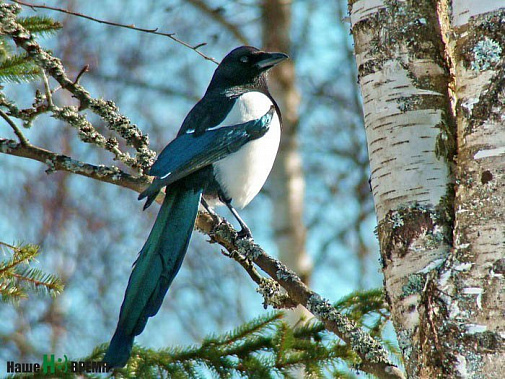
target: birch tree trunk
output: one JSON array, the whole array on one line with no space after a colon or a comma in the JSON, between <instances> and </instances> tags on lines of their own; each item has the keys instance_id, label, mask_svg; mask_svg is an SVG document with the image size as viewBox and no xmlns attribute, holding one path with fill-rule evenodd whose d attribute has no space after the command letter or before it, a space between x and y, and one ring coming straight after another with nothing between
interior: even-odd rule
<instances>
[{"instance_id":1,"label":"birch tree trunk","mask_svg":"<svg viewBox=\"0 0 505 379\"><path fill-rule=\"evenodd\" d=\"M377 217L385 287L395 327L409 378L502 378L505 371L505 298L504 294L505 252L505 85L504 57L505 53L504 2L491 0L417 1L358 0L349 2L352 30L362 95L371 170L371 180Z\"/></svg>"}]
</instances>

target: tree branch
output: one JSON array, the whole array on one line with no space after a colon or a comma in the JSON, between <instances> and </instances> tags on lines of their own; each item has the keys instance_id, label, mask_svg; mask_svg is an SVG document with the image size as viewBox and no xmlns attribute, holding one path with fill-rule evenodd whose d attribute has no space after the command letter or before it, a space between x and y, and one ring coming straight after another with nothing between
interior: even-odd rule
<instances>
[{"instance_id":1,"label":"tree branch","mask_svg":"<svg viewBox=\"0 0 505 379\"><path fill-rule=\"evenodd\" d=\"M9 118L7 114L5 114L1 109L0 111L0 115L11 127L22 145L29 145L28 141L24 135L14 122Z\"/></svg>"},{"instance_id":2,"label":"tree branch","mask_svg":"<svg viewBox=\"0 0 505 379\"><path fill-rule=\"evenodd\" d=\"M207 45L207 43L200 43L193 46L176 37L175 38L175 33L167 33L159 32L158 28L150 29L136 27L134 24L123 24L100 19L76 12L60 8L37 4L28 3L17 0L10 0L20 5L32 8L33 10L40 9L44 9L59 12L93 21L98 23L116 27L124 28L141 32L167 37L176 42L194 51L205 59L219 65L219 62L212 57L206 55L199 50L200 47Z\"/></svg>"},{"instance_id":3,"label":"tree branch","mask_svg":"<svg viewBox=\"0 0 505 379\"><path fill-rule=\"evenodd\" d=\"M182 97L183 98L190 101L196 102L200 100L200 96L195 95L189 91L185 91L170 87L166 84L162 85L152 84L146 83L145 81L136 79L129 76L109 75L98 72L94 71L96 72L91 72L88 76L93 78L97 80L123 84L127 86L133 87L137 89L143 89L151 91L155 91L162 95Z\"/></svg>"},{"instance_id":4,"label":"tree branch","mask_svg":"<svg viewBox=\"0 0 505 379\"><path fill-rule=\"evenodd\" d=\"M25 50L30 58L47 73L52 77L65 89L74 95L80 101L80 110L84 109L88 107L96 114L100 116L110 130L116 131L122 137L126 140L128 145L132 146L137 150L135 168L147 169L150 166L156 154L149 148L149 141L147 136L143 135L136 125L131 123L128 118L119 113L117 106L111 101L93 98L77 81L73 81L68 77L60 60L41 48L41 47L34 39L30 32L20 25L16 19L16 15L20 12L21 8L15 4L2 4L0 6L0 33L10 35L17 46Z\"/></svg>"},{"instance_id":5,"label":"tree branch","mask_svg":"<svg viewBox=\"0 0 505 379\"><path fill-rule=\"evenodd\" d=\"M188 2L204 13L210 16L214 20L223 26L232 33L235 38L241 43L245 45L249 45L248 39L245 36L240 30L238 26L228 21L222 14L219 10L214 9L208 5L205 1L201 0L188 0Z\"/></svg>"},{"instance_id":6,"label":"tree branch","mask_svg":"<svg viewBox=\"0 0 505 379\"><path fill-rule=\"evenodd\" d=\"M218 222L206 214L202 214L198 217L196 226L199 230L208 235L216 242L231 252L237 251L259 267L284 288L295 305L301 304L306 308L324 324L326 328L334 333L351 347L360 357L362 362L358 369L374 375L380 378L404 378L403 373L389 360L388 355L380 343L366 333L345 316L338 312L330 303L315 292L308 288L298 276L279 261L271 257L258 245L251 240L237 238L237 233L231 225L224 219Z\"/></svg>"},{"instance_id":7,"label":"tree branch","mask_svg":"<svg viewBox=\"0 0 505 379\"><path fill-rule=\"evenodd\" d=\"M51 173L55 171L64 171L73 173L104 182L114 184L140 192L148 186L149 180L145 177L137 177L127 174L116 167L98 166L82 162L65 155L59 154L30 144L26 145L22 144L10 139L0 138L0 153L27 158L41 162L48 166L47 172Z\"/></svg>"}]
</instances>

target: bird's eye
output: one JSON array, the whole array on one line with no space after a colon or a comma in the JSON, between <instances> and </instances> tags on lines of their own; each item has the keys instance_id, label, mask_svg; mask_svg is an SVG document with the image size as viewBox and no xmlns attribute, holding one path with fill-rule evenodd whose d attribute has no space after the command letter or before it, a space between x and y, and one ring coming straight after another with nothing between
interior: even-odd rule
<instances>
[{"instance_id":1,"label":"bird's eye","mask_svg":"<svg viewBox=\"0 0 505 379\"><path fill-rule=\"evenodd\" d=\"M243 56L240 58L240 62L244 63L248 63L249 62L249 58L247 56Z\"/></svg>"}]
</instances>

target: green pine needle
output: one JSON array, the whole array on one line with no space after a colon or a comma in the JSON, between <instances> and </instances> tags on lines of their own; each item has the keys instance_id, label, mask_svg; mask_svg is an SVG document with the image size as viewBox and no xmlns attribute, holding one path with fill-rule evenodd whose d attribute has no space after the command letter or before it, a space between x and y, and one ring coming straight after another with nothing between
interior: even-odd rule
<instances>
[{"instance_id":1,"label":"green pine needle","mask_svg":"<svg viewBox=\"0 0 505 379\"><path fill-rule=\"evenodd\" d=\"M344 313L360 325L363 325L363 323L365 316L374 315L372 314L379 315L384 318L389 318L389 312L382 288L354 292L339 300L334 306L339 312Z\"/></svg>"},{"instance_id":2,"label":"green pine needle","mask_svg":"<svg viewBox=\"0 0 505 379\"><path fill-rule=\"evenodd\" d=\"M39 269L30 267L29 264L36 258L39 253L39 246L28 244L16 246L10 245L0 241L0 245L6 250L12 252L11 257L4 261L0 262L0 294L3 302L18 302L20 299L28 297L28 291L33 292L47 294L54 296L60 294L63 290L64 286L60 279L54 275L45 273Z\"/></svg>"},{"instance_id":3,"label":"green pine needle","mask_svg":"<svg viewBox=\"0 0 505 379\"><path fill-rule=\"evenodd\" d=\"M39 253L39 247L35 245L29 244L22 245L18 246L14 246L0 241L0 246L2 246L13 251L12 258L6 261L0 262L0 275L8 271L22 263L26 263L27 264L34 259Z\"/></svg>"},{"instance_id":4,"label":"green pine needle","mask_svg":"<svg viewBox=\"0 0 505 379\"><path fill-rule=\"evenodd\" d=\"M357 376L351 373L342 371L343 370L341 370L336 369L332 371L332 377L336 379L356 379L361 377L362 376Z\"/></svg>"},{"instance_id":5,"label":"green pine needle","mask_svg":"<svg viewBox=\"0 0 505 379\"><path fill-rule=\"evenodd\" d=\"M237 341L256 333L260 334L264 332L275 324L275 321L280 320L284 315L280 312L273 312L261 317L255 319L248 323L243 324L232 331L227 333L222 337L218 338L216 342L222 344L230 344Z\"/></svg>"},{"instance_id":6,"label":"green pine needle","mask_svg":"<svg viewBox=\"0 0 505 379\"><path fill-rule=\"evenodd\" d=\"M26 54L21 54L4 58L0 64L0 82L18 83L34 81L40 77L41 71L39 67L34 64Z\"/></svg>"},{"instance_id":7,"label":"green pine needle","mask_svg":"<svg viewBox=\"0 0 505 379\"><path fill-rule=\"evenodd\" d=\"M200 346L195 345L184 347L173 347L156 351L134 346L131 358L125 368L116 370L114 376L118 378L141 377L188 378L212 377L287 378L293 377L293 370L305 368L314 378L329 372L331 367L346 363L351 367L358 362L356 356L336 338L330 333L326 334L331 337L323 341L319 325L315 323L308 324L300 334L298 327L294 329L281 319L284 314L277 312L264 315L244 324L232 331L219 336L206 337ZM78 360L100 360L107 348L105 344L96 348L90 356Z\"/></svg>"},{"instance_id":8,"label":"green pine needle","mask_svg":"<svg viewBox=\"0 0 505 379\"><path fill-rule=\"evenodd\" d=\"M2 61L12 54L13 52L13 48L11 44L10 45L5 37L6 36L0 36L0 61Z\"/></svg>"},{"instance_id":9,"label":"green pine needle","mask_svg":"<svg viewBox=\"0 0 505 379\"><path fill-rule=\"evenodd\" d=\"M17 278L24 281L28 287L34 292L56 296L62 292L64 287L60 279L55 275L46 273L36 268L25 267L19 269L16 274Z\"/></svg>"},{"instance_id":10,"label":"green pine needle","mask_svg":"<svg viewBox=\"0 0 505 379\"><path fill-rule=\"evenodd\" d=\"M25 54L13 55L13 47L11 41L0 35L0 83L22 83L35 81L41 77L41 69ZM44 36L53 34L61 29L62 25L48 17L44 16L32 16L30 17L19 17L17 20L21 25L33 34Z\"/></svg>"},{"instance_id":11,"label":"green pine needle","mask_svg":"<svg viewBox=\"0 0 505 379\"><path fill-rule=\"evenodd\" d=\"M51 19L51 18L44 16L33 16L29 17L19 17L16 21L33 34L44 36L49 35L55 34L58 30L62 28L62 24Z\"/></svg>"},{"instance_id":12,"label":"green pine needle","mask_svg":"<svg viewBox=\"0 0 505 379\"><path fill-rule=\"evenodd\" d=\"M355 378L355 371L361 360L349 347L333 334L325 330L320 322L312 321L294 328L282 320L283 313L275 312L258 317L229 332L219 335L212 335L204 339L201 344L182 347L170 347L156 351L135 345L130 359L124 368L115 370L113 376L119 378L145 377L150 378L200 378L204 377L219 378L225 377L250 378L296 378L296 370L303 369L306 377L315 377ZM382 292L379 289L354 293L340 300L335 306L339 311L355 318L358 324L365 326L364 318L373 318L372 326L382 331L388 315ZM90 356L76 360L83 361L90 360L101 361L108 345L102 344L93 350ZM386 340L385 344L394 355L397 348ZM93 378L93 374L83 374L83 377Z\"/></svg>"}]
</instances>

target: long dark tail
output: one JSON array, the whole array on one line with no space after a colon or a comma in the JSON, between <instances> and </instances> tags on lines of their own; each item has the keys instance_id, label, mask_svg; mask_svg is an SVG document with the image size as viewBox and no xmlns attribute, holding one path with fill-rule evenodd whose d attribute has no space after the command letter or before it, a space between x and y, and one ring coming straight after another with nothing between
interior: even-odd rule
<instances>
[{"instance_id":1,"label":"long dark tail","mask_svg":"<svg viewBox=\"0 0 505 379\"><path fill-rule=\"evenodd\" d=\"M202 190L187 189L184 184L174 183L169 189L150 234L135 263L130 277L121 309L117 328L104 358L109 367L123 367L129 359L135 336L140 334L144 329L148 319L156 314L170 285L180 268L188 246L197 213Z\"/></svg>"}]
</instances>

